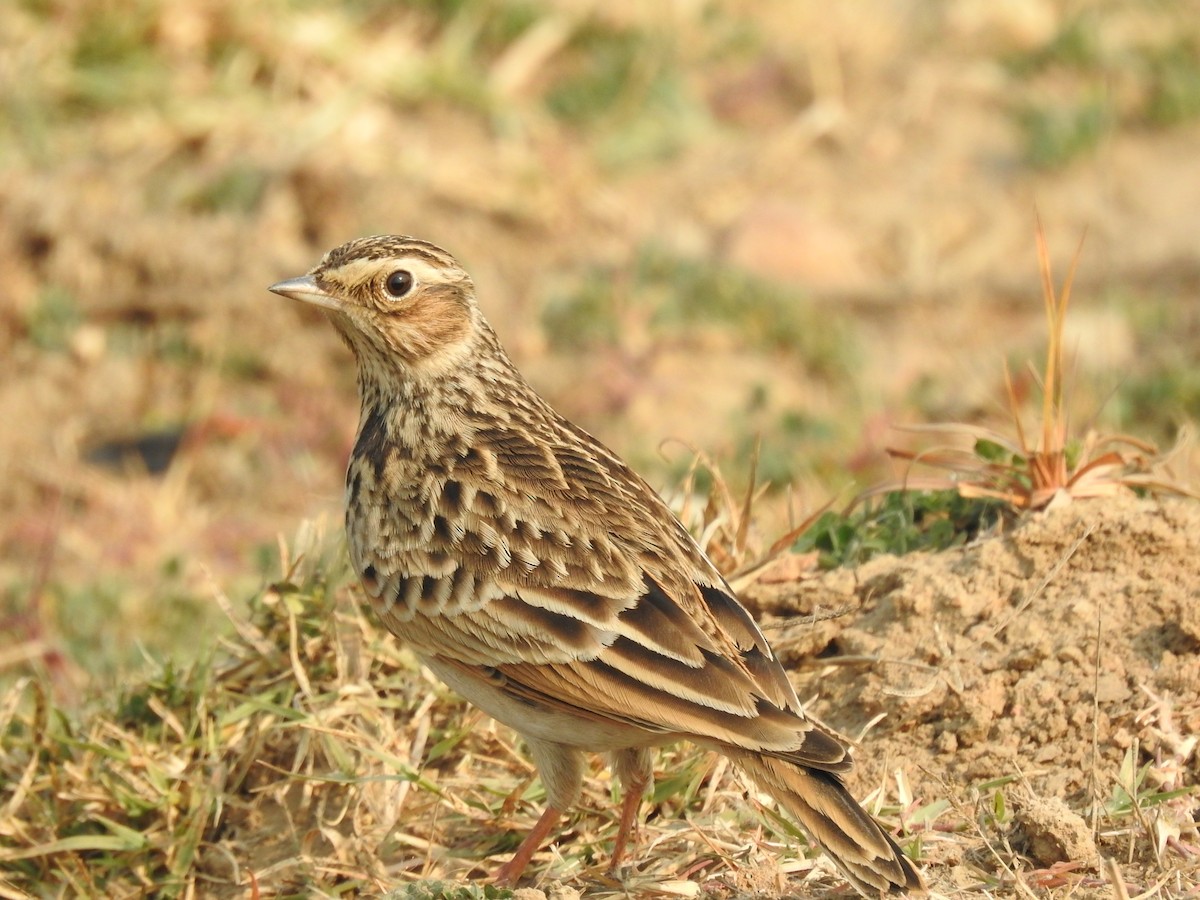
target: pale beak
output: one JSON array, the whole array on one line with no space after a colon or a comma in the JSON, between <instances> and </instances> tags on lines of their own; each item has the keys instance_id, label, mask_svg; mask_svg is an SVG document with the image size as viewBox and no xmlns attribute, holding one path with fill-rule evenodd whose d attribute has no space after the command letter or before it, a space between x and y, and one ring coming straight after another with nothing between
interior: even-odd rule
<instances>
[{"instance_id":1,"label":"pale beak","mask_svg":"<svg viewBox=\"0 0 1200 900\"><path fill-rule=\"evenodd\" d=\"M343 307L341 301L320 288L310 274L275 283L269 287L270 291L285 297L334 310L339 310Z\"/></svg>"}]
</instances>

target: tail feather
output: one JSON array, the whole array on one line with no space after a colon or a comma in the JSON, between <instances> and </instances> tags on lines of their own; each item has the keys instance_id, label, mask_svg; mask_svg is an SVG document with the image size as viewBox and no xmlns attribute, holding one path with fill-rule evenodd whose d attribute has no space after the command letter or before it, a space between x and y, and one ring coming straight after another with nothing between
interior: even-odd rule
<instances>
[{"instance_id":1,"label":"tail feather","mask_svg":"<svg viewBox=\"0 0 1200 900\"><path fill-rule=\"evenodd\" d=\"M915 867L895 842L852 797L836 774L739 749L727 748L726 752L735 763L762 788L768 792L800 823L831 858L852 885L865 896L877 897L883 894L926 893L925 885Z\"/></svg>"}]
</instances>

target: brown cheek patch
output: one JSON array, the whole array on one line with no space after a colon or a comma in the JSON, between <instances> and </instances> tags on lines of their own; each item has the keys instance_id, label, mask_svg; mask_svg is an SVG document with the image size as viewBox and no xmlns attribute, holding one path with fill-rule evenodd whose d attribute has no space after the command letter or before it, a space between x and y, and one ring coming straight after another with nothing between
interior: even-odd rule
<instances>
[{"instance_id":1,"label":"brown cheek patch","mask_svg":"<svg viewBox=\"0 0 1200 900\"><path fill-rule=\"evenodd\" d=\"M427 287L418 299L402 313L404 328L407 337L405 350L417 358L423 357L463 339L468 333L470 326L469 312L458 289L452 285Z\"/></svg>"}]
</instances>

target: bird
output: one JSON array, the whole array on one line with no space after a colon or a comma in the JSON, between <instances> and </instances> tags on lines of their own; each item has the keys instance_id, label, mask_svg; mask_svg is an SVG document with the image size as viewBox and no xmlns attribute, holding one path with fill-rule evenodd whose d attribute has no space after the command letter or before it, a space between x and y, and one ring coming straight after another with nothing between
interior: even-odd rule
<instances>
[{"instance_id":1,"label":"bird","mask_svg":"<svg viewBox=\"0 0 1200 900\"><path fill-rule=\"evenodd\" d=\"M345 477L345 524L351 563L375 614L447 686L521 736L546 791L546 808L511 858L493 876L498 885L514 885L562 817L579 799L587 753L607 753L623 792L610 869L622 860L653 772L653 748L682 740L723 754L797 820L864 896L926 892L921 875L887 831L854 799L842 779L853 763L847 742L806 714L777 656L735 592L655 490L604 444L554 410L519 373L480 308L472 278L449 252L427 241L397 234L356 238L330 251L305 275L273 284L270 292L322 308L356 359L360 419Z\"/></svg>"}]
</instances>

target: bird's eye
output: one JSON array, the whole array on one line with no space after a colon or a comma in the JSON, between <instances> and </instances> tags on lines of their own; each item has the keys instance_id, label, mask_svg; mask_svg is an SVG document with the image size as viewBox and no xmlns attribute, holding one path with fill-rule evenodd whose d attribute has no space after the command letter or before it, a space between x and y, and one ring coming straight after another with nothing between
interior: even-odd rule
<instances>
[{"instance_id":1,"label":"bird's eye","mask_svg":"<svg viewBox=\"0 0 1200 900\"><path fill-rule=\"evenodd\" d=\"M387 277L385 284L385 289L390 296L395 299L401 298L410 292L414 285L415 281L411 273L406 270L396 270Z\"/></svg>"}]
</instances>

